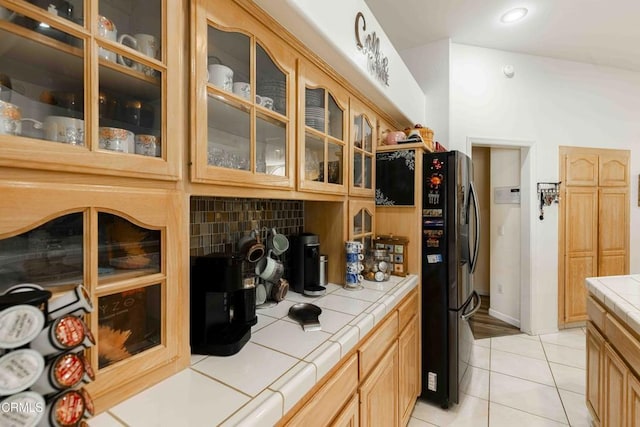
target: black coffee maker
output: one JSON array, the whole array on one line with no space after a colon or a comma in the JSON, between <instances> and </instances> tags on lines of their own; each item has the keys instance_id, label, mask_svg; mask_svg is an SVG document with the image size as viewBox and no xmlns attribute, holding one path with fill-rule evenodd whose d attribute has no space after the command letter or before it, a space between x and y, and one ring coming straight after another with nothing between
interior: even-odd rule
<instances>
[{"instance_id":1,"label":"black coffee maker","mask_svg":"<svg viewBox=\"0 0 640 427\"><path fill-rule=\"evenodd\" d=\"M255 276L243 277L243 257L233 254L209 254L211 255L191 257L190 306L190 340L192 353L225 356L237 353L251 337L251 327L257 323L256 308Z\"/></svg>"},{"instance_id":2,"label":"black coffee maker","mask_svg":"<svg viewBox=\"0 0 640 427\"><path fill-rule=\"evenodd\" d=\"M318 235L310 233L301 233L300 235L291 237L289 270L290 268L290 283L294 291L309 296L318 296L326 294L326 288L320 285L320 244Z\"/></svg>"}]
</instances>

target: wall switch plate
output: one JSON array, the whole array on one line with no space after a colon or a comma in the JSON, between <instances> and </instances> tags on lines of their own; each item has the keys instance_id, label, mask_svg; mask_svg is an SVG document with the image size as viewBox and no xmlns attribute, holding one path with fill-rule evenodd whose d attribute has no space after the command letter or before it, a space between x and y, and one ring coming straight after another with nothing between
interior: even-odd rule
<instances>
[{"instance_id":1,"label":"wall switch plate","mask_svg":"<svg viewBox=\"0 0 640 427\"><path fill-rule=\"evenodd\" d=\"M429 371L428 376L428 390L433 391L437 391L437 374Z\"/></svg>"}]
</instances>

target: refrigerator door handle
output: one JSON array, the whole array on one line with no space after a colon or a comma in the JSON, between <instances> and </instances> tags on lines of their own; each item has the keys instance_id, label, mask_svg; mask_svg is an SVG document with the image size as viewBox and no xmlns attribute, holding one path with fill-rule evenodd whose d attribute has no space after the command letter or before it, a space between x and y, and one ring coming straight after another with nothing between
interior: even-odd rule
<instances>
[{"instance_id":1,"label":"refrigerator door handle","mask_svg":"<svg viewBox=\"0 0 640 427\"><path fill-rule=\"evenodd\" d=\"M480 308L481 306L481 298L479 294L474 290L472 293L473 300L477 300L477 304L473 307L469 313L464 314L460 314L461 319L465 321L469 320ZM465 309L463 312L464 313Z\"/></svg>"},{"instance_id":2,"label":"refrigerator door handle","mask_svg":"<svg viewBox=\"0 0 640 427\"><path fill-rule=\"evenodd\" d=\"M470 182L470 191L471 189L470 197L473 198L473 204L475 216L475 231L474 250L471 262L470 269L470 273L474 273L477 264L479 249L480 237L480 217L477 194L473 182Z\"/></svg>"}]
</instances>

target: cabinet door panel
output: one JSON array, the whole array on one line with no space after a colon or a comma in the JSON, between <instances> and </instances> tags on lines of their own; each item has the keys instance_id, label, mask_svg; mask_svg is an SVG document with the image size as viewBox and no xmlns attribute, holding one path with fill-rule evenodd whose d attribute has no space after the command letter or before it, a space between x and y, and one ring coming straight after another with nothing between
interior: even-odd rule
<instances>
[{"instance_id":1,"label":"cabinet door panel","mask_svg":"<svg viewBox=\"0 0 640 427\"><path fill-rule=\"evenodd\" d=\"M334 427L359 427L359 409L358 404L359 400L359 396L356 394L349 402L339 415L332 421L331 426Z\"/></svg>"},{"instance_id":2,"label":"cabinet door panel","mask_svg":"<svg viewBox=\"0 0 640 427\"><path fill-rule=\"evenodd\" d=\"M599 225L598 248L598 276L619 275L628 274L628 252L629 238L628 225L629 197L627 189L611 188L601 188L599 191Z\"/></svg>"},{"instance_id":3,"label":"cabinet door panel","mask_svg":"<svg viewBox=\"0 0 640 427\"><path fill-rule=\"evenodd\" d=\"M418 324L418 317L416 314L409 322L407 326L401 334L398 341L399 351L399 395L400 425L407 425L409 420L417 397L419 393L418 384L420 375L419 368L419 347Z\"/></svg>"},{"instance_id":4,"label":"cabinet door panel","mask_svg":"<svg viewBox=\"0 0 640 427\"><path fill-rule=\"evenodd\" d=\"M628 166L629 160L628 155L609 155L603 154L599 156L599 186L614 187L626 187L629 182L629 177Z\"/></svg>"},{"instance_id":5,"label":"cabinet door panel","mask_svg":"<svg viewBox=\"0 0 640 427\"><path fill-rule=\"evenodd\" d=\"M387 427L399 425L398 416L398 346L395 342L380 359L376 367L365 381L360 388L360 420L362 426L374 426Z\"/></svg>"},{"instance_id":6,"label":"cabinet door panel","mask_svg":"<svg viewBox=\"0 0 640 427\"><path fill-rule=\"evenodd\" d=\"M603 364L604 374L604 385L603 390L604 404L604 416L602 421L604 426L621 426L625 425L626 419L626 407L625 405L627 393L627 384L628 370L623 362L609 345L605 343L605 348Z\"/></svg>"},{"instance_id":7,"label":"cabinet door panel","mask_svg":"<svg viewBox=\"0 0 640 427\"><path fill-rule=\"evenodd\" d=\"M374 143L377 139L376 133L377 129L373 113L357 100L351 97L350 102L351 129L350 136L350 158L352 162L352 172L349 184L349 193L352 195L359 195L373 197L374 193L374 165L375 147Z\"/></svg>"},{"instance_id":8,"label":"cabinet door panel","mask_svg":"<svg viewBox=\"0 0 640 427\"><path fill-rule=\"evenodd\" d=\"M632 427L640 426L640 381L634 375L629 375L628 380L628 398L627 421L627 426Z\"/></svg>"},{"instance_id":9,"label":"cabinet door panel","mask_svg":"<svg viewBox=\"0 0 640 427\"><path fill-rule=\"evenodd\" d=\"M587 372L586 385L586 396L587 404L589 408L598 421L602 418L602 389L604 345L604 340L600 333L595 328L590 321L587 325L586 342Z\"/></svg>"},{"instance_id":10,"label":"cabinet door panel","mask_svg":"<svg viewBox=\"0 0 640 427\"><path fill-rule=\"evenodd\" d=\"M566 155L565 161L566 173L566 180L565 185L570 186L598 186L598 154L576 153L571 153Z\"/></svg>"}]
</instances>

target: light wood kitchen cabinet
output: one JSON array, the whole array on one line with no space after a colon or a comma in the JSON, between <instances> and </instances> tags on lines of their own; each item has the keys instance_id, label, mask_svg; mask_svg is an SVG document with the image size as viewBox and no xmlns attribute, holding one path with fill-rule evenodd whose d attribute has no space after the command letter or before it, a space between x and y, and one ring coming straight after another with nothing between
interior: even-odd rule
<instances>
[{"instance_id":1,"label":"light wood kitchen cabinet","mask_svg":"<svg viewBox=\"0 0 640 427\"><path fill-rule=\"evenodd\" d=\"M420 383L419 352L419 295L417 287L409 293L392 312L387 315L367 336L357 348L353 349L339 367L332 371L287 414L278 425L315 425L364 426L377 425L386 427L391 426L406 425L408 421L419 392Z\"/></svg>"},{"instance_id":2,"label":"light wood kitchen cabinet","mask_svg":"<svg viewBox=\"0 0 640 427\"><path fill-rule=\"evenodd\" d=\"M602 417L602 379L603 371L604 339L592 323L587 322L586 341L587 374L586 383L586 399L587 405L592 415L595 425L600 425L600 420Z\"/></svg>"},{"instance_id":3,"label":"light wood kitchen cabinet","mask_svg":"<svg viewBox=\"0 0 640 427\"><path fill-rule=\"evenodd\" d=\"M560 224L559 233L559 324L567 324L584 321L587 317L586 312L586 292L584 286L585 278L590 277L627 274L629 270L629 152L625 150L614 150L573 147L560 147L562 192L559 215Z\"/></svg>"},{"instance_id":4,"label":"light wood kitchen cabinet","mask_svg":"<svg viewBox=\"0 0 640 427\"><path fill-rule=\"evenodd\" d=\"M377 139L377 129L375 116L373 112L363 104L355 98L351 97L349 107L351 123L349 150L351 163L351 170L349 182L349 194L352 195L368 197L373 199L375 188L374 182L375 174L375 150Z\"/></svg>"},{"instance_id":5,"label":"light wood kitchen cabinet","mask_svg":"<svg viewBox=\"0 0 640 427\"><path fill-rule=\"evenodd\" d=\"M234 186L294 189L294 181L296 112L295 95L295 56L292 49L269 28L233 2L223 0L203 1L194 2L191 28L193 72L191 92L196 113L192 115L191 127L193 134L190 177L193 182L226 184Z\"/></svg>"},{"instance_id":6,"label":"light wood kitchen cabinet","mask_svg":"<svg viewBox=\"0 0 640 427\"><path fill-rule=\"evenodd\" d=\"M298 129L298 190L332 194L346 194L348 190L348 177L350 172L348 166L349 116L348 112L349 96L346 90L317 67L309 62L301 59L298 63Z\"/></svg>"},{"instance_id":7,"label":"light wood kitchen cabinet","mask_svg":"<svg viewBox=\"0 0 640 427\"><path fill-rule=\"evenodd\" d=\"M628 402L627 411L627 422L629 426L640 426L640 380L636 377L632 375L629 375L628 380L628 385L627 390L628 394L627 398Z\"/></svg>"},{"instance_id":8,"label":"light wood kitchen cabinet","mask_svg":"<svg viewBox=\"0 0 640 427\"><path fill-rule=\"evenodd\" d=\"M360 398L360 421L362 426L372 426L389 427L398 425L398 345L395 341L379 361L379 362L359 388Z\"/></svg>"},{"instance_id":9,"label":"light wood kitchen cabinet","mask_svg":"<svg viewBox=\"0 0 640 427\"><path fill-rule=\"evenodd\" d=\"M21 1L3 5L8 11L0 21L0 38L4 47L0 56L0 74L5 75L11 91L3 90L2 102L14 111L8 127L0 132L0 165L20 168L142 178L175 181L180 178L186 118L182 85L167 83L184 81L186 77L182 67L186 53L183 47L184 10L186 2L179 0L128 1L122 0L74 0L67 2L53 2L43 10L31 2ZM56 9L62 3L66 9Z\"/></svg>"},{"instance_id":10,"label":"light wood kitchen cabinet","mask_svg":"<svg viewBox=\"0 0 640 427\"><path fill-rule=\"evenodd\" d=\"M54 297L81 284L88 290L94 309L86 318L98 342L88 350L87 356L96 374L96 380L86 386L94 400L98 411L102 411L188 365L188 319L184 307L188 306L187 293L181 286L185 261L179 254L185 253L182 236L186 227L180 220L184 208L179 192L163 190L108 188L96 191L81 185L49 183L30 186L19 183L1 183L0 209L3 219L0 223L0 292L14 284L35 283L54 293ZM23 209L24 206L38 206L38 209Z\"/></svg>"},{"instance_id":11,"label":"light wood kitchen cabinet","mask_svg":"<svg viewBox=\"0 0 640 427\"><path fill-rule=\"evenodd\" d=\"M411 416L417 397L420 393L419 385L420 373L420 352L419 319L417 312L408 322L398 339L399 357L399 393L398 397L399 413L399 419L401 427L407 425ZM417 293L415 300L417 304Z\"/></svg>"}]
</instances>

